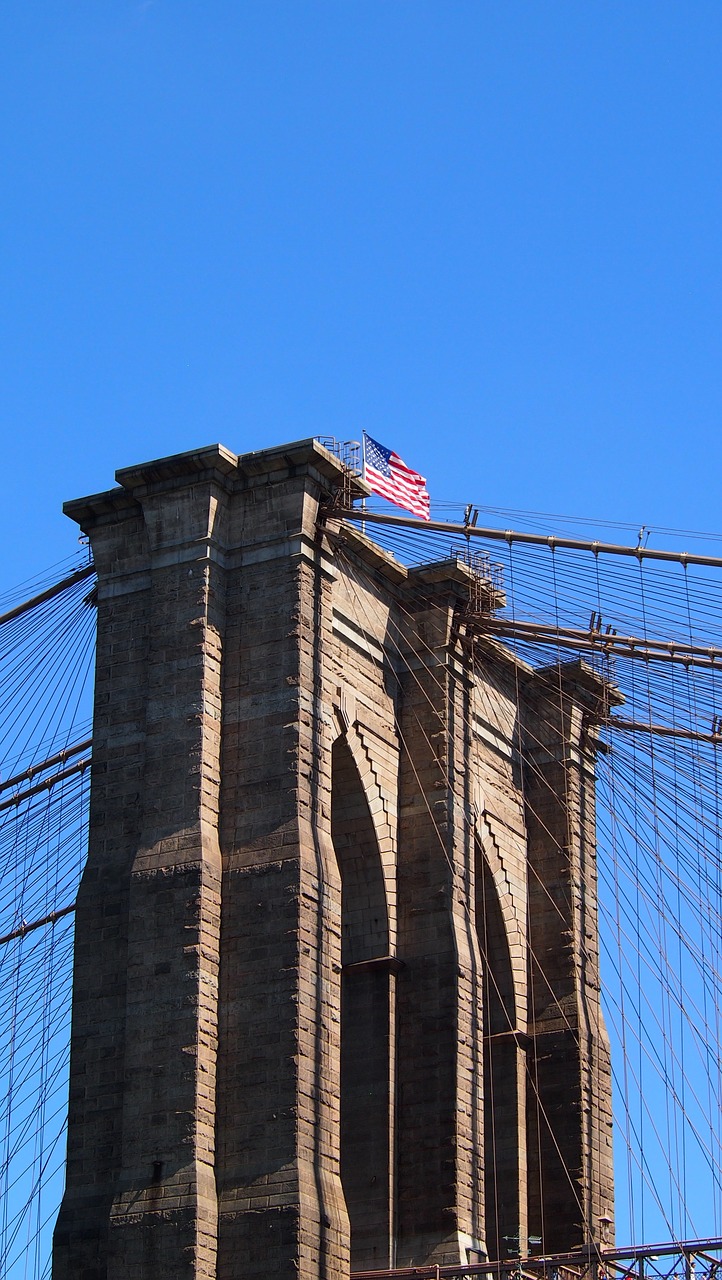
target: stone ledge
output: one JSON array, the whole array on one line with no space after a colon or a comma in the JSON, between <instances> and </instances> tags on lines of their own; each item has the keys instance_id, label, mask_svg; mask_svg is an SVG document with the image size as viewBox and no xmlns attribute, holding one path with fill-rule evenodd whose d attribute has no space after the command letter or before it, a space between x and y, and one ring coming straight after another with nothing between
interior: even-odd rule
<instances>
[{"instance_id":1,"label":"stone ledge","mask_svg":"<svg viewBox=\"0 0 722 1280\"><path fill-rule=\"evenodd\" d=\"M216 471L223 475L234 474L238 466L238 456L221 444L217 443L208 446L116 470L115 477L117 481L124 489L131 490L157 483L180 478L186 478L195 474Z\"/></svg>"}]
</instances>

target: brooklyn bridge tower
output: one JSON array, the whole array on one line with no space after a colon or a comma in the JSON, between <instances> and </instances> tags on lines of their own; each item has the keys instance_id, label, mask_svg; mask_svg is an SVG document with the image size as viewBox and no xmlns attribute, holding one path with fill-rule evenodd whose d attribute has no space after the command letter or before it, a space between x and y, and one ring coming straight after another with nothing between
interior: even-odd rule
<instances>
[{"instance_id":1,"label":"brooklyn bridge tower","mask_svg":"<svg viewBox=\"0 0 722 1280\"><path fill-rule=\"evenodd\" d=\"M610 691L581 661L533 670L484 632L483 620L503 604L502 584L461 557L406 568L340 514L365 489L331 452L312 440L239 457L218 445L118 472L119 488L67 504L67 512L90 537L98 576L98 623L89 856L77 906L67 1184L55 1234L54 1280L196 1280L346 1280L350 1271L426 1263L463 1263L591 1244L612 1207L610 1068L599 1003L594 782L596 727Z\"/></svg>"}]
</instances>

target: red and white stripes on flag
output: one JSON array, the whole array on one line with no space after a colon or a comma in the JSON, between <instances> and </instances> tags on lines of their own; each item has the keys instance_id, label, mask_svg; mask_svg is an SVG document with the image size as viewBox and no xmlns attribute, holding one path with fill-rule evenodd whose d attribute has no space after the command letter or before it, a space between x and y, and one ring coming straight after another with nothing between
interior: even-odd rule
<instances>
[{"instance_id":1,"label":"red and white stripes on flag","mask_svg":"<svg viewBox=\"0 0 722 1280\"><path fill-rule=\"evenodd\" d=\"M425 478L405 464L398 454L375 441L364 432L363 437L364 459L364 478L374 492L424 520L430 520L430 500Z\"/></svg>"}]
</instances>

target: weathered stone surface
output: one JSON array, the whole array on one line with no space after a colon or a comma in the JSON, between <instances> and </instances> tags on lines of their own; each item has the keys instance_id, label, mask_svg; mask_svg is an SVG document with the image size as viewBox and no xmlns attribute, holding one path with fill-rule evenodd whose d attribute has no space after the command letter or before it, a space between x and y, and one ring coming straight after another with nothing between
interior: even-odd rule
<instances>
[{"instance_id":1,"label":"weathered stone surface","mask_svg":"<svg viewBox=\"0 0 722 1280\"><path fill-rule=\"evenodd\" d=\"M351 1269L505 1256L527 1248L528 1233L543 1235L545 1251L589 1241L612 1203L609 1057L600 1011L594 851L594 725L601 689L581 666L534 674L498 644L484 640L468 610L469 571L452 559L411 572L332 512L343 469L321 445L307 441L238 458L220 445L119 472L121 488L67 505L92 541L100 582L89 859L78 899L67 1186L55 1233L54 1280L347 1278Z\"/></svg>"}]
</instances>

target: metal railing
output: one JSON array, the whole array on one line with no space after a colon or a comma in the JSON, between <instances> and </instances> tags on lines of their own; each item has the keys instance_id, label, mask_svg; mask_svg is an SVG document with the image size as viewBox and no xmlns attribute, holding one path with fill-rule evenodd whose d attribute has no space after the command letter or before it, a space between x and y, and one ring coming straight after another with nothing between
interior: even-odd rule
<instances>
[{"instance_id":1,"label":"metal railing","mask_svg":"<svg viewBox=\"0 0 722 1280\"><path fill-rule=\"evenodd\" d=\"M463 1280L467 1277L481 1276L491 1280L719 1280L719 1273L722 1268L722 1238L707 1239L621 1248L589 1246L566 1254L535 1256L498 1262L480 1262L461 1264L413 1266L383 1270L351 1272L351 1280Z\"/></svg>"},{"instance_id":2,"label":"metal railing","mask_svg":"<svg viewBox=\"0 0 722 1280\"><path fill-rule=\"evenodd\" d=\"M363 468L362 459L362 447L360 442L352 440L340 441L332 436L316 436L315 439L338 459L346 469L356 476L361 476Z\"/></svg>"}]
</instances>

